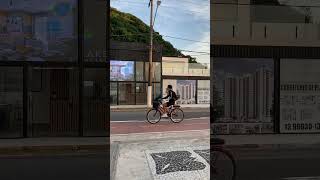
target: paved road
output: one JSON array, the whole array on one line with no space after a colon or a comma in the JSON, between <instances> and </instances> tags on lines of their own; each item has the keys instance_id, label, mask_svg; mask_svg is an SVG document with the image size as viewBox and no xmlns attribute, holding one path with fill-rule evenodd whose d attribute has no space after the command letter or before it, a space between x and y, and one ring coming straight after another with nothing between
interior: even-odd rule
<instances>
[{"instance_id":1,"label":"paved road","mask_svg":"<svg viewBox=\"0 0 320 180\"><path fill-rule=\"evenodd\" d=\"M100 154L92 155L85 154L76 156L74 155L59 155L49 156L47 155L11 157L0 157L0 179L3 180L63 180L65 179L68 180L107 180L109 175L109 171L107 169L107 159L108 155L107 153L103 154L99 153Z\"/></svg>"},{"instance_id":2,"label":"paved road","mask_svg":"<svg viewBox=\"0 0 320 180\"><path fill-rule=\"evenodd\" d=\"M111 121L130 121L132 120L145 121L146 113L146 111L142 110L138 110L140 111L132 112L111 112ZM208 111L207 109L195 110L185 109L184 111L185 117L186 119L190 118L209 117L210 115L209 109Z\"/></svg>"},{"instance_id":3,"label":"paved road","mask_svg":"<svg viewBox=\"0 0 320 180\"><path fill-rule=\"evenodd\" d=\"M289 150L284 149L280 150L272 150L264 151L260 150L256 151L246 151L241 152L234 150L238 160L238 180L286 180L284 179L293 180L320 180L320 173L319 168L320 156L319 149L315 150Z\"/></svg>"}]
</instances>

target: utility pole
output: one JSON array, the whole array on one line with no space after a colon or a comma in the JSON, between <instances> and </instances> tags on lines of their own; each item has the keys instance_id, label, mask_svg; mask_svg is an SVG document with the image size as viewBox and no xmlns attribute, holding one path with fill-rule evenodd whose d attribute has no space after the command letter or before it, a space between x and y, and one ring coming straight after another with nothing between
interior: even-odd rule
<instances>
[{"instance_id":1,"label":"utility pole","mask_svg":"<svg viewBox=\"0 0 320 180\"><path fill-rule=\"evenodd\" d=\"M149 4L150 8L150 38L149 61L149 78L148 85L147 100L147 104L148 108L151 108L152 106L152 90L153 72L153 59L152 61L153 55L153 0L150 0Z\"/></svg>"}]
</instances>

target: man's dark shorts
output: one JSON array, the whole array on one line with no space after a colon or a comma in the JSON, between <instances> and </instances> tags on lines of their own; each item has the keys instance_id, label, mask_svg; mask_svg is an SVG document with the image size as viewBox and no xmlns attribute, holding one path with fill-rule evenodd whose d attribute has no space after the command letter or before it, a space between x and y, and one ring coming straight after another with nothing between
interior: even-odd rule
<instances>
[{"instance_id":1,"label":"man's dark shorts","mask_svg":"<svg viewBox=\"0 0 320 180\"><path fill-rule=\"evenodd\" d=\"M170 101L166 103L166 107L168 107L172 105L175 105L175 101L173 100L168 100Z\"/></svg>"}]
</instances>

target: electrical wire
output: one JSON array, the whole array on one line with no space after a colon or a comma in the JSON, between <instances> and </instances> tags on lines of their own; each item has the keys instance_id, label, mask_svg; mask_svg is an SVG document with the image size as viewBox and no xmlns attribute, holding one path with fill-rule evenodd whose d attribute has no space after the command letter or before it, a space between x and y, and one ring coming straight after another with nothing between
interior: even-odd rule
<instances>
[{"instance_id":1,"label":"electrical wire","mask_svg":"<svg viewBox=\"0 0 320 180\"><path fill-rule=\"evenodd\" d=\"M167 37L169 38L181 40L186 41L197 42L199 43L210 44L210 42L201 41L190 39L178 37L166 35L159 35L163 37ZM121 35L111 35L111 37L117 37L132 36L141 36L148 35L148 33L143 33L139 34L135 34Z\"/></svg>"}]
</instances>

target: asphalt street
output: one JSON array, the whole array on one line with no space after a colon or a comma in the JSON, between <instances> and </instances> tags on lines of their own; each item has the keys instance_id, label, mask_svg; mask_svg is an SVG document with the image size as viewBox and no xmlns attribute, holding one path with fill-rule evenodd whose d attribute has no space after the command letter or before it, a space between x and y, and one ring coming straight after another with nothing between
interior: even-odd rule
<instances>
[{"instance_id":1,"label":"asphalt street","mask_svg":"<svg viewBox=\"0 0 320 180\"><path fill-rule=\"evenodd\" d=\"M75 155L71 154L67 155L36 155L32 156L28 155L14 156L0 156L0 179L3 180L107 180L109 175L107 153L99 153L91 155L87 154Z\"/></svg>"},{"instance_id":2,"label":"asphalt street","mask_svg":"<svg viewBox=\"0 0 320 180\"><path fill-rule=\"evenodd\" d=\"M145 121L146 119L146 111L144 110L138 110L140 111L128 112L111 112L111 121ZM184 109L185 119L195 118L206 117L210 117L210 114L209 109L197 110Z\"/></svg>"},{"instance_id":3,"label":"asphalt street","mask_svg":"<svg viewBox=\"0 0 320 180\"><path fill-rule=\"evenodd\" d=\"M0 180L18 180L22 179L43 180L71 179L84 180L104 180L108 179L109 174L107 157L108 153L95 153L97 154L42 155L38 155L4 156L0 156ZM250 150L245 150L231 149L237 160L238 176L237 180L320 180L319 161L320 163L320 149L290 149L264 150L258 149Z\"/></svg>"},{"instance_id":4,"label":"asphalt street","mask_svg":"<svg viewBox=\"0 0 320 180\"><path fill-rule=\"evenodd\" d=\"M238 176L237 180L303 180L320 180L320 169L319 165L320 159L319 149L299 149L291 150L286 149L270 150L251 150L239 151L234 149L233 151L236 157L237 161L238 172Z\"/></svg>"}]
</instances>

